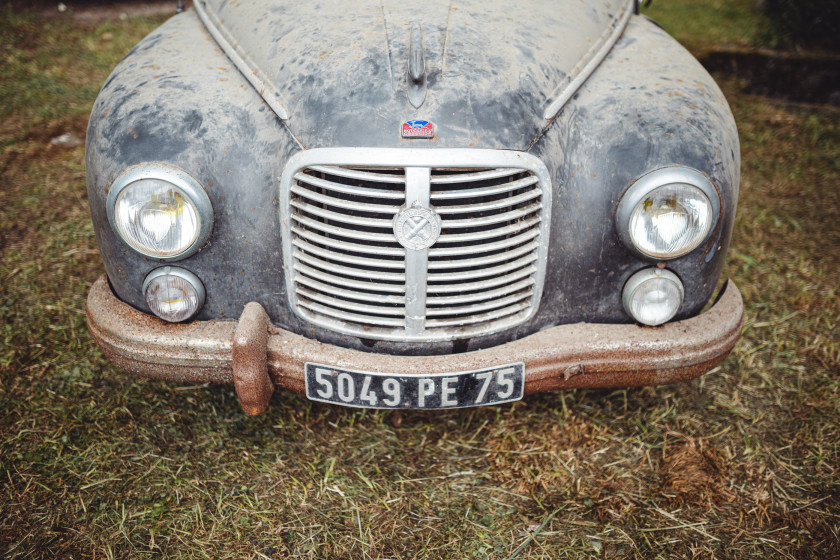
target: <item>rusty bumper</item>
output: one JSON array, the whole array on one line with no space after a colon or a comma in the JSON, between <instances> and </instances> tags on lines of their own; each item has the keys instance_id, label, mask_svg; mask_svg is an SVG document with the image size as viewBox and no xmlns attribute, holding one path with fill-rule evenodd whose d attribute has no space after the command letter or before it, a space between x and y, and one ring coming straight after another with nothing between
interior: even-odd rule
<instances>
[{"instance_id":1,"label":"rusty bumper","mask_svg":"<svg viewBox=\"0 0 840 560\"><path fill-rule=\"evenodd\" d=\"M321 343L272 326L261 306L250 302L239 320L217 320L179 324L167 323L124 304L114 296L104 275L95 282L88 296L87 320L90 331L107 358L129 372L151 378L191 383L233 383L246 414L259 414L265 410L275 385L292 391L305 392L304 367L305 362L327 363L341 368L371 372L411 374L446 373L487 368L514 361L525 362L525 393L572 388L611 388L672 383L697 377L723 361L738 340L743 322L743 302L738 288L730 280L715 304L708 311L696 317L655 328L626 325L580 323L553 327L513 342L483 350L454 355L410 357L373 354Z\"/></svg>"}]
</instances>

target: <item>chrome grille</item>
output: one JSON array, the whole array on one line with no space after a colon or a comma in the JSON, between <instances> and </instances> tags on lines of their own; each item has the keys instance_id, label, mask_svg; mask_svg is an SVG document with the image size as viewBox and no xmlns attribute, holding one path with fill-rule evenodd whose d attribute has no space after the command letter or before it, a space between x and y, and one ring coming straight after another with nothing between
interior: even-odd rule
<instances>
[{"instance_id":1,"label":"chrome grille","mask_svg":"<svg viewBox=\"0 0 840 560\"><path fill-rule=\"evenodd\" d=\"M292 158L282 179L285 263L290 302L299 316L316 325L365 338L404 341L427 341L469 338L513 327L531 318L538 304L544 275L551 189L545 167L535 157L515 152L476 150L372 150L358 158L360 149L325 149L305 151ZM394 218L406 205L406 168L424 167L429 205L441 218L441 234L433 246L419 253L401 246L394 232ZM419 292L423 317L406 316ZM423 258L425 266L406 265Z\"/></svg>"},{"instance_id":2,"label":"chrome grille","mask_svg":"<svg viewBox=\"0 0 840 560\"><path fill-rule=\"evenodd\" d=\"M435 329L487 324L496 321L519 322L531 306L535 279L542 195L538 177L531 172L515 168L498 169L432 170L430 199L433 207L442 217L442 232L437 242L429 251L427 286L426 329Z\"/></svg>"},{"instance_id":3,"label":"chrome grille","mask_svg":"<svg viewBox=\"0 0 840 560\"><path fill-rule=\"evenodd\" d=\"M393 218L404 202L404 178L392 171L313 166L296 172L291 189L291 227L293 250L294 289L299 307L314 315L361 326L403 328L405 323L405 249L397 242L393 232Z\"/></svg>"}]
</instances>

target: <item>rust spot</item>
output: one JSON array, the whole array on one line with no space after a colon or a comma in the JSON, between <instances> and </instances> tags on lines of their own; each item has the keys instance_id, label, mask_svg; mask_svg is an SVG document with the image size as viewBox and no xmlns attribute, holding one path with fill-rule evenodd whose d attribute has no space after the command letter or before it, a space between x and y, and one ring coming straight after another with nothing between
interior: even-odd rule
<instances>
[{"instance_id":1,"label":"rust spot","mask_svg":"<svg viewBox=\"0 0 840 560\"><path fill-rule=\"evenodd\" d=\"M243 409L247 415L258 415L266 410L275 387L268 373L267 352L269 319L264 309L258 303L252 302L247 304L237 324L233 338L232 363L234 387Z\"/></svg>"},{"instance_id":2,"label":"rust spot","mask_svg":"<svg viewBox=\"0 0 840 560\"><path fill-rule=\"evenodd\" d=\"M580 375L584 373L584 369L582 365L578 364L566 368L563 372L563 379L568 380L575 376Z\"/></svg>"}]
</instances>

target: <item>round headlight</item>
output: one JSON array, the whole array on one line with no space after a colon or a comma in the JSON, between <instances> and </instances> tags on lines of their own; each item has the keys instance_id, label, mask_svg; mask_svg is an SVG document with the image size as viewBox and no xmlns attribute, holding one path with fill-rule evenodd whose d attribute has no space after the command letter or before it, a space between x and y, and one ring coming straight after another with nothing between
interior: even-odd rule
<instances>
[{"instance_id":1,"label":"round headlight","mask_svg":"<svg viewBox=\"0 0 840 560\"><path fill-rule=\"evenodd\" d=\"M126 171L115 181L109 192L107 204L109 219L114 229L129 246L142 255L163 260L172 260L184 258L196 252L206 241L212 228L213 213L209 198L196 180L181 170L159 164L141 164Z\"/></svg>"},{"instance_id":2,"label":"round headlight","mask_svg":"<svg viewBox=\"0 0 840 560\"><path fill-rule=\"evenodd\" d=\"M193 317L203 306L205 299L205 290L201 281L192 273L184 269L166 266L152 271L146 278L143 285L143 290L146 302L153 313L160 318L169 322L181 322Z\"/></svg>"},{"instance_id":3,"label":"round headlight","mask_svg":"<svg viewBox=\"0 0 840 560\"><path fill-rule=\"evenodd\" d=\"M645 325L654 326L664 324L675 316L682 303L684 295L684 288L678 277L667 269L651 268L637 272L626 283L623 292L623 304L626 312L635 320Z\"/></svg>"},{"instance_id":4,"label":"round headlight","mask_svg":"<svg viewBox=\"0 0 840 560\"><path fill-rule=\"evenodd\" d=\"M670 259L688 254L704 242L717 221L719 212L719 199L716 189L704 175L692 169L680 167L670 167L657 170L645 175L632 184L622 198L616 215L619 234L627 246L644 256L656 259Z\"/></svg>"}]
</instances>

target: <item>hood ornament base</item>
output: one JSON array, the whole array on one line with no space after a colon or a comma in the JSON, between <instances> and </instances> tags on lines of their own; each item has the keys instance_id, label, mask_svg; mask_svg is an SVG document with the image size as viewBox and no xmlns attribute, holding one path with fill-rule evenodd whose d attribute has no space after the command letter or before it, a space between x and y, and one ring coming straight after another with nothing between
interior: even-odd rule
<instances>
[{"instance_id":1,"label":"hood ornament base","mask_svg":"<svg viewBox=\"0 0 840 560\"><path fill-rule=\"evenodd\" d=\"M416 22L412 26L410 39L407 76L407 97L412 106L419 108L425 101L427 83L426 78L425 60L420 23Z\"/></svg>"}]
</instances>

